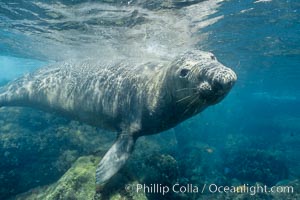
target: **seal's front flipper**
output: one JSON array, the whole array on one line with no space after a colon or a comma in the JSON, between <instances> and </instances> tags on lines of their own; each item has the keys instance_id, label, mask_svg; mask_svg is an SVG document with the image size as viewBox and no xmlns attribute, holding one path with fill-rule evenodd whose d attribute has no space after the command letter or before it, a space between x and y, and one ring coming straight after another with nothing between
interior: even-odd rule
<instances>
[{"instance_id":1,"label":"seal's front flipper","mask_svg":"<svg viewBox=\"0 0 300 200\"><path fill-rule=\"evenodd\" d=\"M118 172L121 167L125 164L130 155L133 150L135 139L129 134L120 134L117 139L116 141L104 156L98 165L96 171L96 184L99 188L100 187L106 183L112 176Z\"/></svg>"}]
</instances>

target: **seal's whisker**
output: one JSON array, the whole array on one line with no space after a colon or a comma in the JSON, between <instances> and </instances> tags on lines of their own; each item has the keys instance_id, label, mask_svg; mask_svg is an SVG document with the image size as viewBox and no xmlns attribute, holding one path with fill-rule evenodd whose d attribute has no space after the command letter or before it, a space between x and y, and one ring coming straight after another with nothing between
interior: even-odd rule
<instances>
[{"instance_id":1,"label":"seal's whisker","mask_svg":"<svg viewBox=\"0 0 300 200\"><path fill-rule=\"evenodd\" d=\"M193 97L194 99L188 104L186 109L185 110L182 115L184 116L190 109L192 106L197 100L197 95L193 95Z\"/></svg>"},{"instance_id":2,"label":"seal's whisker","mask_svg":"<svg viewBox=\"0 0 300 200\"><path fill-rule=\"evenodd\" d=\"M187 99L192 97L192 95L191 95L184 97L181 99L175 102L177 103L181 102Z\"/></svg>"},{"instance_id":3,"label":"seal's whisker","mask_svg":"<svg viewBox=\"0 0 300 200\"><path fill-rule=\"evenodd\" d=\"M196 87L192 88L184 88L176 90L176 92L188 90L196 90L198 88Z\"/></svg>"},{"instance_id":4,"label":"seal's whisker","mask_svg":"<svg viewBox=\"0 0 300 200\"><path fill-rule=\"evenodd\" d=\"M193 101L193 103L190 107L191 110L193 107L194 111L192 115L194 115L198 112L199 108L199 100L197 96Z\"/></svg>"},{"instance_id":5,"label":"seal's whisker","mask_svg":"<svg viewBox=\"0 0 300 200\"><path fill-rule=\"evenodd\" d=\"M176 102L176 104L181 105L185 107L190 104L191 100L193 100L193 96L190 96L190 97L180 102Z\"/></svg>"},{"instance_id":6,"label":"seal's whisker","mask_svg":"<svg viewBox=\"0 0 300 200\"><path fill-rule=\"evenodd\" d=\"M190 108L190 106L187 106L187 107L183 113L182 116L183 116L187 113L189 112ZM188 104L191 105L191 104L192 103Z\"/></svg>"},{"instance_id":7,"label":"seal's whisker","mask_svg":"<svg viewBox=\"0 0 300 200\"><path fill-rule=\"evenodd\" d=\"M199 111L199 105L198 108L194 110L193 116L194 115ZM196 105L197 104L201 101L196 101Z\"/></svg>"}]
</instances>

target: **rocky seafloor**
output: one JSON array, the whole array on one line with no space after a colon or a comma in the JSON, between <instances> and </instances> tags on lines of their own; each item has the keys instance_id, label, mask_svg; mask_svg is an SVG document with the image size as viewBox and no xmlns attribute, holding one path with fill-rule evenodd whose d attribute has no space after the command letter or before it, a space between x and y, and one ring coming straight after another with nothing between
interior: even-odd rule
<instances>
[{"instance_id":1,"label":"rocky seafloor","mask_svg":"<svg viewBox=\"0 0 300 200\"><path fill-rule=\"evenodd\" d=\"M54 115L26 108L0 108L0 119L0 199L21 200L84 200L88 199L123 200L139 200L176 199L180 200L199 199L300 199L299 166L295 166L293 162L288 162L281 151L271 151L272 147L264 149L243 148L244 144L250 142L248 138L232 134L220 139L223 143L218 147L219 140L213 142L203 137L202 141L194 139L192 127L196 122L192 120L174 129L159 135L143 137L138 140L134 153L125 166L105 187L103 194L95 193L95 170L98 163L115 138L115 134L62 118L58 118ZM282 185L293 186L294 193L258 193L254 195L242 192L234 193L212 193L206 188L202 193L201 189L206 184L225 185L229 186L258 185L277 186ZM176 183L185 186L191 184L200 188L198 192L169 192L163 195L159 192L136 192L136 184L143 184L147 185L158 184L171 188Z\"/></svg>"}]
</instances>

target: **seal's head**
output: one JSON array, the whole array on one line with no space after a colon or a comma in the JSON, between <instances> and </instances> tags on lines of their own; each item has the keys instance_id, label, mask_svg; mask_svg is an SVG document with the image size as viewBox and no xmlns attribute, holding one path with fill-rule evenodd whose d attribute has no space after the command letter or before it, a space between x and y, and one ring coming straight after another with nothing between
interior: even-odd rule
<instances>
[{"instance_id":1,"label":"seal's head","mask_svg":"<svg viewBox=\"0 0 300 200\"><path fill-rule=\"evenodd\" d=\"M207 107L207 106L215 104L221 101L228 93L233 86L237 78L236 74L230 69L221 64L212 53L197 50L193 50L183 54L175 59L172 63L170 68L172 80L170 86L173 100L177 105L178 112L183 112L187 117L198 113Z\"/></svg>"}]
</instances>

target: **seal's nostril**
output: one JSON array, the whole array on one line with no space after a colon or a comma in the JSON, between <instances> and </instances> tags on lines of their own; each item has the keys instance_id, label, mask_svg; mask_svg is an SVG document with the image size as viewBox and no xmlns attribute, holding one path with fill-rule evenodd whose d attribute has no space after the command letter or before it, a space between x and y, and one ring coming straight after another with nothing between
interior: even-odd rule
<instances>
[{"instance_id":1,"label":"seal's nostril","mask_svg":"<svg viewBox=\"0 0 300 200\"><path fill-rule=\"evenodd\" d=\"M219 81L215 81L213 84L213 86L214 90L219 92L223 91L225 93L232 88L232 87L234 83L234 81L226 79L226 80Z\"/></svg>"},{"instance_id":2,"label":"seal's nostril","mask_svg":"<svg viewBox=\"0 0 300 200\"><path fill-rule=\"evenodd\" d=\"M217 81L213 84L214 89L217 91L223 90L224 86L224 85Z\"/></svg>"}]
</instances>

